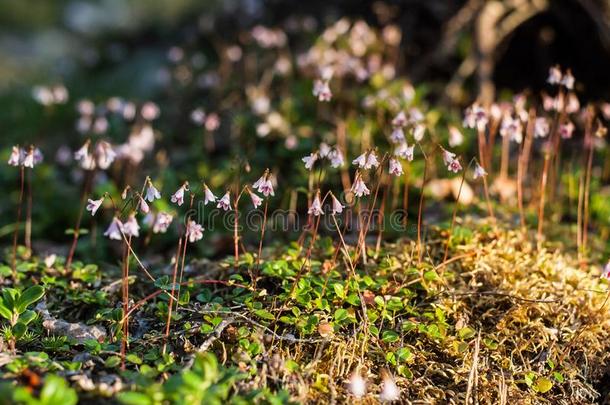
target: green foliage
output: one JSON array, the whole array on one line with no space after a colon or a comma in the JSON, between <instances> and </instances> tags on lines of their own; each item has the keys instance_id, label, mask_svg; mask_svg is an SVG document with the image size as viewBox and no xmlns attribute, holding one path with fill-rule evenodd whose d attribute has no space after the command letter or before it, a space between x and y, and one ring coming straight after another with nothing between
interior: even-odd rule
<instances>
[{"instance_id":1,"label":"green foliage","mask_svg":"<svg viewBox=\"0 0 610 405\"><path fill-rule=\"evenodd\" d=\"M52 374L46 376L44 384L38 395L34 395L26 387L17 387L5 386L0 389L0 393L6 391L8 395L12 398L13 403L21 405L55 405L59 404L66 405L74 405L79 401L75 390L69 387L66 381L62 378Z\"/></svg>"},{"instance_id":2,"label":"green foliage","mask_svg":"<svg viewBox=\"0 0 610 405\"><path fill-rule=\"evenodd\" d=\"M8 320L10 327L5 333L13 343L17 340L24 336L27 331L28 326L37 316L35 312L26 308L41 299L45 292L43 287L36 285L22 291L14 288L7 288L3 289L0 299L0 316Z\"/></svg>"}]
</instances>

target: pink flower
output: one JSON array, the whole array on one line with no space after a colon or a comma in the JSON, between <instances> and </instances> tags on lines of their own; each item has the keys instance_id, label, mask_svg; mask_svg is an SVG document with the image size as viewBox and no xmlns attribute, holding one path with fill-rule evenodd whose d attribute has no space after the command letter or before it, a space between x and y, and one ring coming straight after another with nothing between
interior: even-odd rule
<instances>
[{"instance_id":1,"label":"pink flower","mask_svg":"<svg viewBox=\"0 0 610 405\"><path fill-rule=\"evenodd\" d=\"M606 280L610 280L610 261L608 261L608 262L605 266L602 273L602 277L608 279Z\"/></svg>"},{"instance_id":2,"label":"pink flower","mask_svg":"<svg viewBox=\"0 0 610 405\"><path fill-rule=\"evenodd\" d=\"M389 173L396 176L400 176L403 174L403 170L402 166L399 161L392 157L389 161Z\"/></svg>"},{"instance_id":3,"label":"pink flower","mask_svg":"<svg viewBox=\"0 0 610 405\"><path fill-rule=\"evenodd\" d=\"M230 201L230 193L227 191L225 195L218 201L217 208L220 208L224 210L224 211L228 211L231 210Z\"/></svg>"},{"instance_id":4,"label":"pink flower","mask_svg":"<svg viewBox=\"0 0 610 405\"><path fill-rule=\"evenodd\" d=\"M331 194L332 204L331 214L333 215L342 213L344 207L341 203L335 196Z\"/></svg>"},{"instance_id":5,"label":"pink flower","mask_svg":"<svg viewBox=\"0 0 610 405\"><path fill-rule=\"evenodd\" d=\"M355 195L357 197L361 197L364 195L369 195L370 191L360 176L357 175L356 179L352 186L352 191Z\"/></svg>"},{"instance_id":6,"label":"pink flower","mask_svg":"<svg viewBox=\"0 0 610 405\"><path fill-rule=\"evenodd\" d=\"M120 220L116 217L114 217L111 223L107 229L104 233L104 237L105 236L112 240L122 240L122 235L121 230L123 226L123 225Z\"/></svg>"},{"instance_id":7,"label":"pink flower","mask_svg":"<svg viewBox=\"0 0 610 405\"><path fill-rule=\"evenodd\" d=\"M562 73L559 67L558 66L554 66L549 69L549 75L547 79L547 82L552 85L560 84L562 80Z\"/></svg>"},{"instance_id":8,"label":"pink flower","mask_svg":"<svg viewBox=\"0 0 610 405\"><path fill-rule=\"evenodd\" d=\"M336 168L340 167L344 165L344 158L342 153L338 147L335 147L329 154L329 156L328 156L331 161L331 167Z\"/></svg>"},{"instance_id":9,"label":"pink flower","mask_svg":"<svg viewBox=\"0 0 610 405\"><path fill-rule=\"evenodd\" d=\"M373 150L368 154L366 162L365 169L369 169L374 167L378 167L379 166L379 162Z\"/></svg>"},{"instance_id":10,"label":"pink flower","mask_svg":"<svg viewBox=\"0 0 610 405\"><path fill-rule=\"evenodd\" d=\"M546 118L542 117L539 117L535 119L534 129L534 133L535 137L545 137L548 135L549 131L549 124Z\"/></svg>"},{"instance_id":11,"label":"pink flower","mask_svg":"<svg viewBox=\"0 0 610 405\"><path fill-rule=\"evenodd\" d=\"M476 128L480 130L484 129L488 122L488 119L486 111L476 103L466 109L464 117L463 126L467 128Z\"/></svg>"},{"instance_id":12,"label":"pink flower","mask_svg":"<svg viewBox=\"0 0 610 405\"><path fill-rule=\"evenodd\" d=\"M139 208L141 212L145 214L149 213L150 209L149 205L146 203L145 199L140 196L139 195L140 201Z\"/></svg>"},{"instance_id":13,"label":"pink flower","mask_svg":"<svg viewBox=\"0 0 610 405\"><path fill-rule=\"evenodd\" d=\"M444 149L443 150L443 160L445 165L449 166L451 162L455 159L456 156L455 153L450 152Z\"/></svg>"},{"instance_id":14,"label":"pink flower","mask_svg":"<svg viewBox=\"0 0 610 405\"><path fill-rule=\"evenodd\" d=\"M217 198L212 192L206 184L204 183L203 187L204 189L204 205L206 205L210 202L214 203L215 201L216 203Z\"/></svg>"},{"instance_id":15,"label":"pink flower","mask_svg":"<svg viewBox=\"0 0 610 405\"><path fill-rule=\"evenodd\" d=\"M507 115L502 121L501 127L499 131L501 136L509 136L511 140L515 141L515 142L520 144L523 140L523 136L522 125L520 120Z\"/></svg>"},{"instance_id":16,"label":"pink flower","mask_svg":"<svg viewBox=\"0 0 610 405\"><path fill-rule=\"evenodd\" d=\"M108 169L115 159L117 154L109 143L105 141L99 141L96 146L96 152L95 152L97 159L97 163L102 170Z\"/></svg>"},{"instance_id":17,"label":"pink flower","mask_svg":"<svg viewBox=\"0 0 610 405\"><path fill-rule=\"evenodd\" d=\"M475 167L473 177L475 180L479 178L487 176L487 172L485 170L481 165L477 163Z\"/></svg>"},{"instance_id":18,"label":"pink flower","mask_svg":"<svg viewBox=\"0 0 610 405\"><path fill-rule=\"evenodd\" d=\"M314 164L318 158L318 156L317 152L313 152L315 153L312 153L308 156L302 158L302 160L305 164L305 168L308 170L310 170L312 169Z\"/></svg>"},{"instance_id":19,"label":"pink flower","mask_svg":"<svg viewBox=\"0 0 610 405\"><path fill-rule=\"evenodd\" d=\"M155 221L153 225L153 231L155 234L160 233L165 233L169 227L173 220L173 216L168 213L164 212L159 212L156 217Z\"/></svg>"},{"instance_id":20,"label":"pink flower","mask_svg":"<svg viewBox=\"0 0 610 405\"><path fill-rule=\"evenodd\" d=\"M323 142L322 142L319 147L319 154L321 158L324 158L328 156L331 150L330 146L327 144Z\"/></svg>"},{"instance_id":21,"label":"pink flower","mask_svg":"<svg viewBox=\"0 0 610 405\"><path fill-rule=\"evenodd\" d=\"M193 243L198 241L202 239L203 237L203 233L204 229L201 225L196 223L195 221L189 220L187 225L186 232L186 236L187 236L190 243Z\"/></svg>"},{"instance_id":22,"label":"pink flower","mask_svg":"<svg viewBox=\"0 0 610 405\"><path fill-rule=\"evenodd\" d=\"M413 107L409 109L409 122L412 124L416 124L421 122L424 120L424 116L421 111L417 108Z\"/></svg>"},{"instance_id":23,"label":"pink flower","mask_svg":"<svg viewBox=\"0 0 610 405\"><path fill-rule=\"evenodd\" d=\"M131 214L128 219L123 225L122 229L124 234L127 236L138 237L139 235L139 230L140 228L135 217L135 214Z\"/></svg>"},{"instance_id":24,"label":"pink flower","mask_svg":"<svg viewBox=\"0 0 610 405\"><path fill-rule=\"evenodd\" d=\"M23 166L26 167L33 168L34 166L34 149L32 148L30 148L26 154L25 158L23 160Z\"/></svg>"},{"instance_id":25,"label":"pink flower","mask_svg":"<svg viewBox=\"0 0 610 405\"><path fill-rule=\"evenodd\" d=\"M457 159L452 160L448 165L448 170L454 173L458 173L462 168L461 163L460 165L459 159L455 158Z\"/></svg>"},{"instance_id":26,"label":"pink flower","mask_svg":"<svg viewBox=\"0 0 610 405\"><path fill-rule=\"evenodd\" d=\"M397 144L401 143L405 141L405 138L403 130L401 127L395 127L393 131L390 136L390 141L393 143Z\"/></svg>"},{"instance_id":27,"label":"pink flower","mask_svg":"<svg viewBox=\"0 0 610 405\"><path fill-rule=\"evenodd\" d=\"M400 399L400 391L396 384L394 380L391 376L388 375L384 377L382 384L382 389L379 397L382 402L391 402Z\"/></svg>"},{"instance_id":28,"label":"pink flower","mask_svg":"<svg viewBox=\"0 0 610 405\"><path fill-rule=\"evenodd\" d=\"M12 149L9 159L7 163L11 166L16 166L14 167L21 165L25 156L23 155L25 154L23 150L17 146L13 146Z\"/></svg>"},{"instance_id":29,"label":"pink flower","mask_svg":"<svg viewBox=\"0 0 610 405\"><path fill-rule=\"evenodd\" d=\"M392 123L392 126L397 127L404 127L407 123L407 119L405 114L404 111L400 111L393 119L391 123Z\"/></svg>"},{"instance_id":30,"label":"pink flower","mask_svg":"<svg viewBox=\"0 0 610 405\"><path fill-rule=\"evenodd\" d=\"M81 148L77 150L74 154L74 158L76 161L80 161L86 157L89 153L89 146L90 142L88 139L81 147Z\"/></svg>"},{"instance_id":31,"label":"pink flower","mask_svg":"<svg viewBox=\"0 0 610 405\"><path fill-rule=\"evenodd\" d=\"M149 179L148 182L148 186L146 190L146 194L145 199L150 202L154 202L155 199L159 199L161 198L161 194L160 193Z\"/></svg>"},{"instance_id":32,"label":"pink flower","mask_svg":"<svg viewBox=\"0 0 610 405\"><path fill-rule=\"evenodd\" d=\"M414 156L414 146L408 146L406 142L401 144L396 148L394 152L395 156L412 161Z\"/></svg>"},{"instance_id":33,"label":"pink flower","mask_svg":"<svg viewBox=\"0 0 610 405\"><path fill-rule=\"evenodd\" d=\"M367 160L366 157L366 152L360 155L355 159L351 163L361 168L364 168L366 165Z\"/></svg>"},{"instance_id":34,"label":"pink flower","mask_svg":"<svg viewBox=\"0 0 610 405\"><path fill-rule=\"evenodd\" d=\"M454 147L458 146L462 144L464 140L463 134L459 131L459 129L454 126L449 126L448 131L449 129L449 138L448 140L449 146Z\"/></svg>"},{"instance_id":35,"label":"pink flower","mask_svg":"<svg viewBox=\"0 0 610 405\"><path fill-rule=\"evenodd\" d=\"M324 214L321 206L320 193L318 192L315 197L311 205L308 210L308 214L316 216L319 216Z\"/></svg>"},{"instance_id":36,"label":"pink flower","mask_svg":"<svg viewBox=\"0 0 610 405\"><path fill-rule=\"evenodd\" d=\"M86 207L86 210L90 212L92 216L94 216L100 207L104 200L103 196L102 198L101 198L97 200L88 199L88 203Z\"/></svg>"},{"instance_id":37,"label":"pink flower","mask_svg":"<svg viewBox=\"0 0 610 405\"><path fill-rule=\"evenodd\" d=\"M330 101L332 97L332 93L330 89L328 81L324 80L325 81L321 80L317 79L319 80L315 80L312 92L314 96L318 98L319 101L324 102Z\"/></svg>"},{"instance_id":38,"label":"pink flower","mask_svg":"<svg viewBox=\"0 0 610 405\"><path fill-rule=\"evenodd\" d=\"M254 193L250 191L249 190L249 194L251 198L253 205L255 209L259 207L262 203L263 200L257 195Z\"/></svg>"},{"instance_id":39,"label":"pink flower","mask_svg":"<svg viewBox=\"0 0 610 405\"><path fill-rule=\"evenodd\" d=\"M568 122L559 126L559 132L562 138L564 139L568 139L572 137L575 126L569 121Z\"/></svg>"},{"instance_id":40,"label":"pink flower","mask_svg":"<svg viewBox=\"0 0 610 405\"><path fill-rule=\"evenodd\" d=\"M425 133L425 127L424 125L418 124L413 129L413 135L414 139L416 142L420 142L423 138Z\"/></svg>"},{"instance_id":41,"label":"pink flower","mask_svg":"<svg viewBox=\"0 0 610 405\"><path fill-rule=\"evenodd\" d=\"M270 178L268 170L253 184L253 188L260 192L266 197L270 196L268 195L274 196L273 184Z\"/></svg>"},{"instance_id":42,"label":"pink flower","mask_svg":"<svg viewBox=\"0 0 610 405\"><path fill-rule=\"evenodd\" d=\"M179 207L180 206L184 203L184 195L185 191L187 188L187 183L185 183L172 195L170 199L172 203L176 203Z\"/></svg>"},{"instance_id":43,"label":"pink flower","mask_svg":"<svg viewBox=\"0 0 610 405\"><path fill-rule=\"evenodd\" d=\"M567 88L567 89L572 90L574 86L575 79L570 70L568 69L567 71L561 80L561 84Z\"/></svg>"}]
</instances>

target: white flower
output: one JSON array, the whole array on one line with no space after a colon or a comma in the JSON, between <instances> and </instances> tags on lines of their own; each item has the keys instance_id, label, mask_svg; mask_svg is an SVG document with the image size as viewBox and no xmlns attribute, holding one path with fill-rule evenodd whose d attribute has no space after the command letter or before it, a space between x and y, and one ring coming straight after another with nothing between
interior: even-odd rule
<instances>
[{"instance_id":1,"label":"white flower","mask_svg":"<svg viewBox=\"0 0 610 405\"><path fill-rule=\"evenodd\" d=\"M344 207L341 203L335 196L331 194L332 201L332 205L331 214L333 215L342 213Z\"/></svg>"},{"instance_id":2,"label":"white flower","mask_svg":"<svg viewBox=\"0 0 610 405\"><path fill-rule=\"evenodd\" d=\"M253 185L253 188L261 193L266 197L270 196L268 195L274 196L273 184L267 171L265 174L258 179Z\"/></svg>"},{"instance_id":3,"label":"white flower","mask_svg":"<svg viewBox=\"0 0 610 405\"><path fill-rule=\"evenodd\" d=\"M390 141L393 143L397 144L401 143L405 141L405 138L403 130L401 127L395 127L390 136Z\"/></svg>"},{"instance_id":4,"label":"white flower","mask_svg":"<svg viewBox=\"0 0 610 405\"><path fill-rule=\"evenodd\" d=\"M379 166L379 162L374 152L372 151L368 154L366 162L365 169L369 169L374 167L378 167Z\"/></svg>"},{"instance_id":5,"label":"white flower","mask_svg":"<svg viewBox=\"0 0 610 405\"><path fill-rule=\"evenodd\" d=\"M415 141L419 142L422 140L425 133L425 126L420 124L419 124L415 126L413 130L413 136L415 140Z\"/></svg>"},{"instance_id":6,"label":"white flower","mask_svg":"<svg viewBox=\"0 0 610 405\"><path fill-rule=\"evenodd\" d=\"M155 199L159 199L161 198L161 194L160 193L155 187L151 181L149 179L148 184L146 191L145 197L145 201L146 200L152 203Z\"/></svg>"},{"instance_id":7,"label":"white flower","mask_svg":"<svg viewBox=\"0 0 610 405\"><path fill-rule=\"evenodd\" d=\"M324 81L317 79L319 80L315 80L312 92L314 96L318 98L318 100L323 102L326 101L330 101L332 97L332 93L330 89L328 81Z\"/></svg>"},{"instance_id":8,"label":"white flower","mask_svg":"<svg viewBox=\"0 0 610 405\"><path fill-rule=\"evenodd\" d=\"M9 159L7 163L11 166L16 166L14 167L21 165L25 156L24 155L24 151L20 148L17 146L13 146L12 149Z\"/></svg>"},{"instance_id":9,"label":"white flower","mask_svg":"<svg viewBox=\"0 0 610 405\"><path fill-rule=\"evenodd\" d=\"M135 217L135 214L131 214L128 219L123 225L122 227L123 233L127 236L138 237L139 235L139 230L140 228Z\"/></svg>"},{"instance_id":10,"label":"white flower","mask_svg":"<svg viewBox=\"0 0 610 405\"><path fill-rule=\"evenodd\" d=\"M89 155L89 146L90 142L88 139L83 146L74 153L74 158L76 161L80 161Z\"/></svg>"},{"instance_id":11,"label":"white flower","mask_svg":"<svg viewBox=\"0 0 610 405\"><path fill-rule=\"evenodd\" d=\"M481 178L487 176L487 172L485 170L481 165L477 163L475 167L473 177L475 180L479 178Z\"/></svg>"},{"instance_id":12,"label":"white flower","mask_svg":"<svg viewBox=\"0 0 610 405\"><path fill-rule=\"evenodd\" d=\"M320 145L319 150L319 154L321 158L323 158L327 157L331 150L330 146L323 142Z\"/></svg>"},{"instance_id":13,"label":"white flower","mask_svg":"<svg viewBox=\"0 0 610 405\"><path fill-rule=\"evenodd\" d=\"M561 71L558 66L554 66L549 69L549 75L547 79L548 83L553 85L558 84L562 81L562 75Z\"/></svg>"},{"instance_id":14,"label":"white flower","mask_svg":"<svg viewBox=\"0 0 610 405\"><path fill-rule=\"evenodd\" d=\"M344 165L344 158L339 148L335 147L329 154L329 156L328 156L331 161L331 167L336 168L340 167Z\"/></svg>"},{"instance_id":15,"label":"white flower","mask_svg":"<svg viewBox=\"0 0 610 405\"><path fill-rule=\"evenodd\" d=\"M321 205L320 195L318 191L311 205L308 210L308 214L316 216L324 215Z\"/></svg>"},{"instance_id":16,"label":"white flower","mask_svg":"<svg viewBox=\"0 0 610 405\"><path fill-rule=\"evenodd\" d=\"M122 239L121 230L123 226L123 225L120 220L116 217L114 217L111 223L105 232L104 231L104 236L105 236L112 240L120 240Z\"/></svg>"},{"instance_id":17,"label":"white flower","mask_svg":"<svg viewBox=\"0 0 610 405\"><path fill-rule=\"evenodd\" d=\"M401 143L395 150L394 152L395 156L411 161L413 160L414 152L414 145L410 146L405 142L406 143Z\"/></svg>"},{"instance_id":18,"label":"white flower","mask_svg":"<svg viewBox=\"0 0 610 405\"><path fill-rule=\"evenodd\" d=\"M253 205L255 209L259 207L262 203L263 200L256 194L250 191L249 194L251 198Z\"/></svg>"},{"instance_id":19,"label":"white flower","mask_svg":"<svg viewBox=\"0 0 610 405\"><path fill-rule=\"evenodd\" d=\"M383 380L382 385L382 389L380 395L380 400L383 402L390 402L398 400L400 397L400 391L392 377L386 376Z\"/></svg>"},{"instance_id":20,"label":"white flower","mask_svg":"<svg viewBox=\"0 0 610 405\"><path fill-rule=\"evenodd\" d=\"M403 170L402 166L399 161L392 157L389 161L389 173L396 176L400 176L403 174Z\"/></svg>"},{"instance_id":21,"label":"white flower","mask_svg":"<svg viewBox=\"0 0 610 405\"><path fill-rule=\"evenodd\" d=\"M366 165L367 160L366 155L367 153L365 152L352 161L352 165L353 164L361 168L364 168Z\"/></svg>"},{"instance_id":22,"label":"white flower","mask_svg":"<svg viewBox=\"0 0 610 405\"><path fill-rule=\"evenodd\" d=\"M464 140L463 134L459 131L459 129L454 126L449 126L449 138L448 140L449 146L454 147L458 146L462 144Z\"/></svg>"},{"instance_id":23,"label":"white flower","mask_svg":"<svg viewBox=\"0 0 610 405\"><path fill-rule=\"evenodd\" d=\"M450 171L454 173L458 173L462 168L461 163L460 165L459 159L454 159L448 164L447 169Z\"/></svg>"},{"instance_id":24,"label":"white flower","mask_svg":"<svg viewBox=\"0 0 610 405\"><path fill-rule=\"evenodd\" d=\"M105 141L101 141L97 143L96 148L97 163L102 170L108 169L115 159L117 154L109 143Z\"/></svg>"},{"instance_id":25,"label":"white flower","mask_svg":"<svg viewBox=\"0 0 610 405\"><path fill-rule=\"evenodd\" d=\"M318 156L317 152L313 152L315 153L312 153L308 156L302 158L302 160L305 164L305 168L308 170L310 170L312 169L314 164L318 158Z\"/></svg>"},{"instance_id":26,"label":"white flower","mask_svg":"<svg viewBox=\"0 0 610 405\"><path fill-rule=\"evenodd\" d=\"M86 154L80 161L80 165L82 169L87 170L94 170L96 167L96 163L94 158L92 154L86 153Z\"/></svg>"},{"instance_id":27,"label":"white flower","mask_svg":"<svg viewBox=\"0 0 610 405\"><path fill-rule=\"evenodd\" d=\"M170 197L171 203L175 203L179 206L181 206L184 202L184 193L186 189L186 184L184 184Z\"/></svg>"},{"instance_id":28,"label":"white flower","mask_svg":"<svg viewBox=\"0 0 610 405\"><path fill-rule=\"evenodd\" d=\"M448 166L455 158L455 153L450 152L444 149L443 150L443 156L444 164Z\"/></svg>"},{"instance_id":29,"label":"white flower","mask_svg":"<svg viewBox=\"0 0 610 405\"><path fill-rule=\"evenodd\" d=\"M424 120L424 116L421 111L417 108L413 107L409 109L409 122L413 124L419 123L420 122Z\"/></svg>"},{"instance_id":30,"label":"white flower","mask_svg":"<svg viewBox=\"0 0 610 405\"><path fill-rule=\"evenodd\" d=\"M203 233L204 229L201 225L196 223L195 221L189 220L187 225L186 234L190 243L193 243L198 241L202 239L203 237Z\"/></svg>"},{"instance_id":31,"label":"white flower","mask_svg":"<svg viewBox=\"0 0 610 405\"><path fill-rule=\"evenodd\" d=\"M224 210L224 211L228 211L231 210L230 201L230 194L229 192L225 192L227 193L218 201L217 208L220 208Z\"/></svg>"},{"instance_id":32,"label":"white flower","mask_svg":"<svg viewBox=\"0 0 610 405\"><path fill-rule=\"evenodd\" d=\"M483 130L488 123L488 119L486 111L476 103L466 109L464 117L463 126L467 128L475 128L479 130Z\"/></svg>"},{"instance_id":33,"label":"white flower","mask_svg":"<svg viewBox=\"0 0 610 405\"><path fill-rule=\"evenodd\" d=\"M191 121L196 124L199 125L203 125L206 117L205 113L202 108L197 108L191 112L190 117Z\"/></svg>"},{"instance_id":34,"label":"white flower","mask_svg":"<svg viewBox=\"0 0 610 405\"><path fill-rule=\"evenodd\" d=\"M160 233L165 233L172 222L173 220L173 216L168 213L164 212L159 212L156 217L155 221L153 225L153 231L155 234Z\"/></svg>"},{"instance_id":35,"label":"white flower","mask_svg":"<svg viewBox=\"0 0 610 405\"><path fill-rule=\"evenodd\" d=\"M92 216L94 216L100 207L104 200L103 196L102 198L98 199L99 200L88 199L88 203L86 207L86 210L90 212Z\"/></svg>"},{"instance_id":36,"label":"white flower","mask_svg":"<svg viewBox=\"0 0 610 405\"><path fill-rule=\"evenodd\" d=\"M544 117L537 117L535 120L534 131L535 137L545 137L548 135L549 131L549 124L546 118Z\"/></svg>"},{"instance_id":37,"label":"white flower","mask_svg":"<svg viewBox=\"0 0 610 405\"><path fill-rule=\"evenodd\" d=\"M348 390L350 394L359 399L365 396L367 391L366 390L366 382L364 378L358 373L354 372L351 376L348 383Z\"/></svg>"},{"instance_id":38,"label":"white flower","mask_svg":"<svg viewBox=\"0 0 610 405\"><path fill-rule=\"evenodd\" d=\"M392 125L395 127L403 127L406 125L407 121L407 119L405 113L402 111L400 111L393 119L392 121Z\"/></svg>"},{"instance_id":39,"label":"white flower","mask_svg":"<svg viewBox=\"0 0 610 405\"><path fill-rule=\"evenodd\" d=\"M574 86L575 79L570 70L568 68L568 70L565 74L561 80L561 84L567 88L567 89L572 90Z\"/></svg>"},{"instance_id":40,"label":"white flower","mask_svg":"<svg viewBox=\"0 0 610 405\"><path fill-rule=\"evenodd\" d=\"M206 205L210 202L214 203L215 201L216 203L217 198L212 192L206 184L205 183L203 187L204 189L204 205Z\"/></svg>"},{"instance_id":41,"label":"white flower","mask_svg":"<svg viewBox=\"0 0 610 405\"><path fill-rule=\"evenodd\" d=\"M367 187L362 178L358 176L352 186L352 193L353 191L356 197L361 197L364 195L369 195L370 191Z\"/></svg>"},{"instance_id":42,"label":"white flower","mask_svg":"<svg viewBox=\"0 0 610 405\"><path fill-rule=\"evenodd\" d=\"M33 148L30 148L26 154L24 159L23 160L23 166L26 167L33 168L34 166L34 152Z\"/></svg>"},{"instance_id":43,"label":"white flower","mask_svg":"<svg viewBox=\"0 0 610 405\"><path fill-rule=\"evenodd\" d=\"M522 126L521 121L510 116L506 116L502 121L500 132L501 136L510 136L511 140L521 144L523 137Z\"/></svg>"}]
</instances>

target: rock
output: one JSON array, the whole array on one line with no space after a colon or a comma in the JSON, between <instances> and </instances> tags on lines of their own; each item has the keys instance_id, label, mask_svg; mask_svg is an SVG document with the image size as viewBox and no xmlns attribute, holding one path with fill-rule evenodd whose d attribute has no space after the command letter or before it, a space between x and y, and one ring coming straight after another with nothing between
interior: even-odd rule
<instances>
[{"instance_id":1,"label":"rock","mask_svg":"<svg viewBox=\"0 0 610 405\"><path fill-rule=\"evenodd\" d=\"M83 323L72 323L52 317L46 307L46 302L39 303L36 308L40 314L43 320L42 325L46 330L55 335L66 336L76 340L78 343L83 343L87 340L93 339L99 341L103 341L106 337L106 332L104 328L99 326L89 326Z\"/></svg>"}]
</instances>

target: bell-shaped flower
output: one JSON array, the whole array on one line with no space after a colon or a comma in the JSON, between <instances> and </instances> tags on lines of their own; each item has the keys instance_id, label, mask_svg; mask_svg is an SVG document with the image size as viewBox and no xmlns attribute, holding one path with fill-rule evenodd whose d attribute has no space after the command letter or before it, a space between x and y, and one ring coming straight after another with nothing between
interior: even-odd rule
<instances>
[{"instance_id":1,"label":"bell-shaped flower","mask_svg":"<svg viewBox=\"0 0 610 405\"><path fill-rule=\"evenodd\" d=\"M315 197L311 205L308 210L308 214L316 216L319 216L324 214L322 209L320 197L320 193L318 192Z\"/></svg>"},{"instance_id":2,"label":"bell-shaped flower","mask_svg":"<svg viewBox=\"0 0 610 405\"><path fill-rule=\"evenodd\" d=\"M364 195L369 195L370 191L360 176L357 176L352 186L352 191L356 197L361 197Z\"/></svg>"},{"instance_id":3,"label":"bell-shaped flower","mask_svg":"<svg viewBox=\"0 0 610 405\"><path fill-rule=\"evenodd\" d=\"M168 213L164 212L159 212L156 217L153 226L153 232L156 234L161 233L165 233L169 227L173 220L173 216Z\"/></svg>"},{"instance_id":4,"label":"bell-shaped flower","mask_svg":"<svg viewBox=\"0 0 610 405\"><path fill-rule=\"evenodd\" d=\"M170 197L170 201L180 206L184 203L184 194L187 189L187 183L185 183Z\"/></svg>"},{"instance_id":5,"label":"bell-shaped flower","mask_svg":"<svg viewBox=\"0 0 610 405\"><path fill-rule=\"evenodd\" d=\"M206 184L204 183L203 187L204 191L204 205L206 205L211 202L213 203L216 202L217 198L212 192Z\"/></svg>"},{"instance_id":6,"label":"bell-shaped flower","mask_svg":"<svg viewBox=\"0 0 610 405\"><path fill-rule=\"evenodd\" d=\"M186 235L190 243L193 243L198 241L202 239L203 237L203 233L204 229L202 225L196 223L195 221L189 220L187 224L186 231Z\"/></svg>"},{"instance_id":7,"label":"bell-shaped flower","mask_svg":"<svg viewBox=\"0 0 610 405\"><path fill-rule=\"evenodd\" d=\"M218 201L217 208L220 208L224 210L224 211L228 211L231 210L230 199L230 193L227 191L225 195Z\"/></svg>"},{"instance_id":8,"label":"bell-shaped flower","mask_svg":"<svg viewBox=\"0 0 610 405\"><path fill-rule=\"evenodd\" d=\"M400 399L400 391L392 377L388 375L386 375L383 380L382 384L381 391L379 398L381 402L391 402Z\"/></svg>"},{"instance_id":9,"label":"bell-shaped flower","mask_svg":"<svg viewBox=\"0 0 610 405\"><path fill-rule=\"evenodd\" d=\"M86 207L86 210L90 212L93 217L96 213L100 207L104 200L103 196L102 198L98 199L99 200L88 199L88 203Z\"/></svg>"},{"instance_id":10,"label":"bell-shaped flower","mask_svg":"<svg viewBox=\"0 0 610 405\"><path fill-rule=\"evenodd\" d=\"M155 187L152 182L152 181L148 180L148 184L146 190L145 199L151 203L155 201L156 199L160 199L161 198L161 194L160 193Z\"/></svg>"},{"instance_id":11,"label":"bell-shaped flower","mask_svg":"<svg viewBox=\"0 0 610 405\"><path fill-rule=\"evenodd\" d=\"M474 170L473 177L475 180L479 178L481 178L487 176L487 173L483 167L478 163L475 166Z\"/></svg>"},{"instance_id":12,"label":"bell-shaped flower","mask_svg":"<svg viewBox=\"0 0 610 405\"><path fill-rule=\"evenodd\" d=\"M115 216L107 229L104 233L104 237L105 236L112 240L122 240L122 234L121 230L123 226L123 225L120 220L116 217Z\"/></svg>"},{"instance_id":13,"label":"bell-shaped flower","mask_svg":"<svg viewBox=\"0 0 610 405\"><path fill-rule=\"evenodd\" d=\"M331 162L331 167L336 168L338 168L344 165L344 158L342 153L340 149L336 147L329 153L329 158Z\"/></svg>"},{"instance_id":14,"label":"bell-shaped flower","mask_svg":"<svg viewBox=\"0 0 610 405\"><path fill-rule=\"evenodd\" d=\"M25 152L18 146L14 146L13 145L12 150L7 163L11 166L19 166L22 164L25 157Z\"/></svg>"},{"instance_id":15,"label":"bell-shaped flower","mask_svg":"<svg viewBox=\"0 0 610 405\"><path fill-rule=\"evenodd\" d=\"M317 152L314 152L307 156L302 158L302 160L305 164L305 168L308 170L312 170L314 164L318 158L318 156Z\"/></svg>"},{"instance_id":16,"label":"bell-shaped flower","mask_svg":"<svg viewBox=\"0 0 610 405\"><path fill-rule=\"evenodd\" d=\"M359 399L365 396L367 391L367 386L366 381L358 372L354 372L351 376L348 382L348 392L356 398Z\"/></svg>"},{"instance_id":17,"label":"bell-shaped flower","mask_svg":"<svg viewBox=\"0 0 610 405\"><path fill-rule=\"evenodd\" d=\"M123 232L126 236L137 237L139 236L139 231L140 227L135 217L135 214L132 213L129 217L128 220L124 223L122 228Z\"/></svg>"},{"instance_id":18,"label":"bell-shaped flower","mask_svg":"<svg viewBox=\"0 0 610 405\"><path fill-rule=\"evenodd\" d=\"M258 196L258 195L251 191L249 191L249 194L252 201L252 203L255 209L259 207L262 203L262 198Z\"/></svg>"},{"instance_id":19,"label":"bell-shaped flower","mask_svg":"<svg viewBox=\"0 0 610 405\"><path fill-rule=\"evenodd\" d=\"M343 212L344 207L341 203L335 196L331 194L332 205L331 212L332 215L339 214Z\"/></svg>"},{"instance_id":20,"label":"bell-shaped flower","mask_svg":"<svg viewBox=\"0 0 610 405\"><path fill-rule=\"evenodd\" d=\"M393 158L389 159L389 173L395 176L401 176L403 173L403 168L401 164L397 159Z\"/></svg>"}]
</instances>

